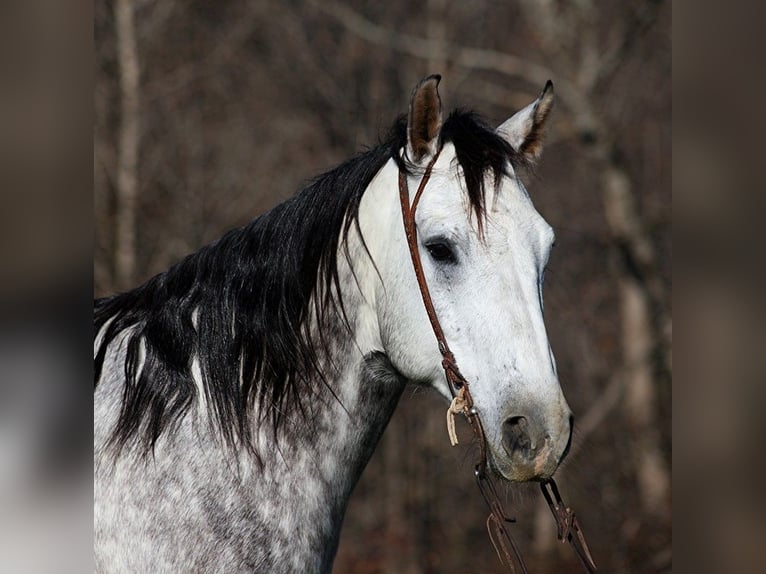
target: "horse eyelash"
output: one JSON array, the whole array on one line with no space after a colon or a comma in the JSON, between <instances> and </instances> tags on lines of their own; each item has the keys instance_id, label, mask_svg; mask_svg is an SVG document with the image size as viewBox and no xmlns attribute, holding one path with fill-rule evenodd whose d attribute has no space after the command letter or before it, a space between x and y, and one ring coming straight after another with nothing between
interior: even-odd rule
<instances>
[{"instance_id":1,"label":"horse eyelash","mask_svg":"<svg viewBox=\"0 0 766 574\"><path fill-rule=\"evenodd\" d=\"M452 265L457 264L457 258L453 246L445 239L438 238L429 241L425 246L432 258L439 263L442 263Z\"/></svg>"}]
</instances>

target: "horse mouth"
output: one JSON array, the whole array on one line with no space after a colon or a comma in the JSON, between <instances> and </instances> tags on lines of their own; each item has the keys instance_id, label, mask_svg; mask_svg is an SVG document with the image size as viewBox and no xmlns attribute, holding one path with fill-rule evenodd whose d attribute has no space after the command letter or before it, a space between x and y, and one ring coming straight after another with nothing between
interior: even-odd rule
<instances>
[{"instance_id":1,"label":"horse mouth","mask_svg":"<svg viewBox=\"0 0 766 574\"><path fill-rule=\"evenodd\" d=\"M555 425L547 424L536 421L534 416L513 416L505 419L501 427L497 442L488 444L488 455L496 473L506 480L514 482L545 481L551 478L567 455L571 447L573 421L570 415L567 420L569 424L559 428Z\"/></svg>"},{"instance_id":2,"label":"horse mouth","mask_svg":"<svg viewBox=\"0 0 766 574\"><path fill-rule=\"evenodd\" d=\"M518 457L511 456L503 449L498 453L489 448L489 465L493 472L501 478L508 481L517 483L535 481L542 481L550 479L554 474L564 457L557 457L553 451L552 443L547 441L534 457L528 460L519 460Z\"/></svg>"}]
</instances>

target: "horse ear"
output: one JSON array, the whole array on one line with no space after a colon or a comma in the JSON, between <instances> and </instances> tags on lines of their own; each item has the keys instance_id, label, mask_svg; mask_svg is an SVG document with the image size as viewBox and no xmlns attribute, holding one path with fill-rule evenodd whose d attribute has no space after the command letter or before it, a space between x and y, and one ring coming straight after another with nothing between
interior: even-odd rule
<instances>
[{"instance_id":1,"label":"horse ear","mask_svg":"<svg viewBox=\"0 0 766 574\"><path fill-rule=\"evenodd\" d=\"M431 75L421 81L414 89L411 98L407 123L407 154L411 161L419 163L425 158L432 156L437 152L438 138L442 123L442 110L441 101L438 91L438 85L441 79L441 75Z\"/></svg>"},{"instance_id":2,"label":"horse ear","mask_svg":"<svg viewBox=\"0 0 766 574\"><path fill-rule=\"evenodd\" d=\"M546 121L553 106L554 94L552 81L548 80L540 96L533 102L512 116L497 128L497 132L517 151L523 154L531 161L538 159L542 150L542 138Z\"/></svg>"}]
</instances>

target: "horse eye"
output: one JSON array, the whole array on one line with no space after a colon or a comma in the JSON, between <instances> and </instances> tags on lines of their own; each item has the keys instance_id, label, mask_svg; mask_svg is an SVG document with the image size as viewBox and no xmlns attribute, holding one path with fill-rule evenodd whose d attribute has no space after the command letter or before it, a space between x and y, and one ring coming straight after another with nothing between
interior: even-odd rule
<instances>
[{"instance_id":1,"label":"horse eye","mask_svg":"<svg viewBox=\"0 0 766 574\"><path fill-rule=\"evenodd\" d=\"M454 264L458 261L450 245L445 242L440 240L441 241L433 241L426 244L426 248L433 259L438 262Z\"/></svg>"}]
</instances>

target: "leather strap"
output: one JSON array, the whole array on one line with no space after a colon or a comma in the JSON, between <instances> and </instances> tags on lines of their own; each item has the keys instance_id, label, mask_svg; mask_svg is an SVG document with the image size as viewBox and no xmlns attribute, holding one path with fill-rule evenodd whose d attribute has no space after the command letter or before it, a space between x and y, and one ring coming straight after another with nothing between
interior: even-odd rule
<instances>
[{"instance_id":1,"label":"leather strap","mask_svg":"<svg viewBox=\"0 0 766 574\"><path fill-rule=\"evenodd\" d=\"M427 165L411 204L405 170L399 170L399 191L403 222L412 263L423 302L442 357L442 365L452 398L459 394L459 405L471 426L480 446L480 458L475 467L475 474L480 491L490 510L487 527L490 539L500 560L512 574L516 572L515 564L519 566L523 574L529 574L520 552L505 524L516 522L514 518L507 517L491 476L487 471L487 457L486 438L481 420L474 406L467 381L460 371L453 353L450 349L436 313L425 276L418 246L415 212L441 150L439 150ZM596 568L579 524L572 510L564 505L553 478L541 483L541 488L556 521L559 539L569 541L588 573L596 572Z\"/></svg>"},{"instance_id":2,"label":"leather strap","mask_svg":"<svg viewBox=\"0 0 766 574\"><path fill-rule=\"evenodd\" d=\"M423 269L417 242L417 230L415 222L415 213L418 203L432 172L433 167L439 156L438 151L427 166L411 205L410 203L406 175L401 169L399 173L399 185L400 199L406 236L411 257L422 299L442 356L442 365L449 384L450 391L454 397L456 392L468 383L460 372L453 354L450 349L434 308ZM473 407L473 402L466 388L466 399L468 411Z\"/></svg>"}]
</instances>

